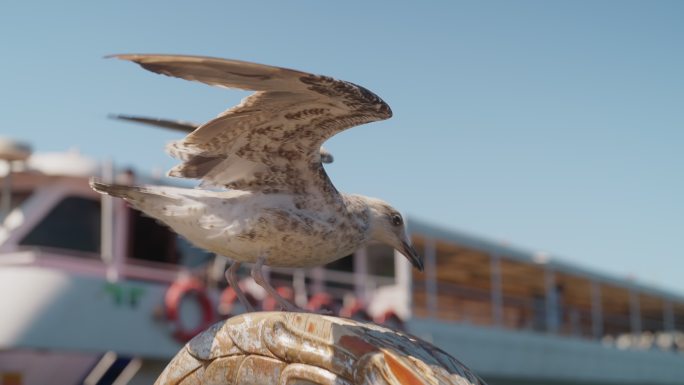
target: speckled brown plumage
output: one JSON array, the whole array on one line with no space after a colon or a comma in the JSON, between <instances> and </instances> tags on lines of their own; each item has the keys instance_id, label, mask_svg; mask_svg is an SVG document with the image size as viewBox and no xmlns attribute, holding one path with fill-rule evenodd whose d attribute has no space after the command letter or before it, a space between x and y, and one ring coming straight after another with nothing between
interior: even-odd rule
<instances>
[{"instance_id":1,"label":"speckled brown plumage","mask_svg":"<svg viewBox=\"0 0 684 385\"><path fill-rule=\"evenodd\" d=\"M217 186L242 190L274 193L287 192L316 194L323 189L331 190L323 185L329 183L321 166L319 148L324 141L337 133L354 126L391 117L391 109L381 98L364 88L347 82L287 69L237 61L211 58L161 55L121 55L117 58L133 61L153 72L219 86L254 90L258 91L239 104L199 127L184 139L168 146L169 153L184 162L170 171L170 176L202 179L203 186ZM222 172L232 166L246 163L254 169L246 176Z\"/></svg>"},{"instance_id":2,"label":"speckled brown plumage","mask_svg":"<svg viewBox=\"0 0 684 385\"><path fill-rule=\"evenodd\" d=\"M167 152L182 162L168 172L170 176L201 179L201 187L219 187L227 190L176 189L156 186L132 187L92 183L97 191L124 198L137 208L162 221L200 247L228 256L237 261L253 262L261 258L267 265L301 267L324 264L354 252L359 246L372 241L386 243L406 255L416 267L422 268L422 262L411 247L400 214L388 204L378 199L340 193L331 182L321 163L321 144L334 135L353 126L389 118L392 114L388 105L369 90L351 83L293 70L238 61L201 57L162 55L118 55L120 59L132 61L153 72L222 87L256 90L239 104L193 130L186 137L167 146ZM183 129L183 125L157 120L154 124ZM150 119L132 119L150 124Z\"/></svg>"}]
</instances>

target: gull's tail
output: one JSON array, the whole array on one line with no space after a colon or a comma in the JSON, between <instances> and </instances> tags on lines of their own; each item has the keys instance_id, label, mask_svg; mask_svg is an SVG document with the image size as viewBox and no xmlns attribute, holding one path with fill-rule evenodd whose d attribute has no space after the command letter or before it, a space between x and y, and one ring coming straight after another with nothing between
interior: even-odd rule
<instances>
[{"instance_id":1,"label":"gull's tail","mask_svg":"<svg viewBox=\"0 0 684 385\"><path fill-rule=\"evenodd\" d=\"M103 182L94 178L90 178L90 187L100 193L123 199L136 209L164 224L196 245L208 249L212 249L212 244L207 242L208 238L222 234L223 230L227 225L225 221L215 215L211 207L225 210L230 207L235 207L232 212L238 212L242 209L242 205L232 205L231 193L215 193L211 191L164 186L144 185L140 186L109 183ZM245 196L245 192L234 192L233 197Z\"/></svg>"},{"instance_id":2,"label":"gull's tail","mask_svg":"<svg viewBox=\"0 0 684 385\"><path fill-rule=\"evenodd\" d=\"M161 219L165 217L181 214L179 211L183 206L182 202L183 196L177 192L175 188L158 186L143 186L127 185L103 182L95 178L91 178L89 182L91 188L100 193L124 199L128 202L135 208L151 216Z\"/></svg>"},{"instance_id":3,"label":"gull's tail","mask_svg":"<svg viewBox=\"0 0 684 385\"><path fill-rule=\"evenodd\" d=\"M117 184L111 184L102 182L95 178L90 178L89 184L91 188L99 193L121 198L125 199L129 199L140 193L141 188L137 186L132 186Z\"/></svg>"}]
</instances>

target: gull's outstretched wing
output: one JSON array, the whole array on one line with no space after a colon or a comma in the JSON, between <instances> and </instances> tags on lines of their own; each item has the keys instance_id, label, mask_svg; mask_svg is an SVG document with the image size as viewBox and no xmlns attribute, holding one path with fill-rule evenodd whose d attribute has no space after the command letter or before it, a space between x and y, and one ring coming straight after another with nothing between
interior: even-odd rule
<instances>
[{"instance_id":1,"label":"gull's outstretched wing","mask_svg":"<svg viewBox=\"0 0 684 385\"><path fill-rule=\"evenodd\" d=\"M179 120L172 120L157 118L139 116L118 114L118 115L113 114L108 117L115 119L144 124L189 133L200 127L200 124ZM333 163L333 155L324 147L320 147L320 154L321 162L325 164Z\"/></svg>"},{"instance_id":2,"label":"gull's outstretched wing","mask_svg":"<svg viewBox=\"0 0 684 385\"><path fill-rule=\"evenodd\" d=\"M354 126L391 117L392 113L388 105L376 95L364 88L351 83L330 78L287 69L239 61L202 57L166 55L115 55L120 59L132 61L153 72L222 87L257 91L239 104L199 127L181 140L170 144L167 149L171 155L183 161L168 173L172 176L202 179L203 185L220 186L235 189L264 192L317 193L335 191L321 165L320 147L323 142L337 133Z\"/></svg>"}]
</instances>

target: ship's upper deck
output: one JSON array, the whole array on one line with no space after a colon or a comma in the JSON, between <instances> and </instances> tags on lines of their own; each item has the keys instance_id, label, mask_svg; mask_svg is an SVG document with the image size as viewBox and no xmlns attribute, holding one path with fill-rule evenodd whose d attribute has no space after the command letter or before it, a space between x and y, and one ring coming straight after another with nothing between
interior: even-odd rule
<instances>
[{"instance_id":1,"label":"ship's upper deck","mask_svg":"<svg viewBox=\"0 0 684 385\"><path fill-rule=\"evenodd\" d=\"M442 228L410 217L408 222L416 247L423 250L426 258L426 274L413 274L414 316L429 317L516 329L556 333L565 335L596 339L626 347L684 349L683 341L676 343L677 330L684 331L684 296L655 287L639 283L632 279L621 279L565 262L549 254L529 252L509 245Z\"/></svg>"}]
</instances>

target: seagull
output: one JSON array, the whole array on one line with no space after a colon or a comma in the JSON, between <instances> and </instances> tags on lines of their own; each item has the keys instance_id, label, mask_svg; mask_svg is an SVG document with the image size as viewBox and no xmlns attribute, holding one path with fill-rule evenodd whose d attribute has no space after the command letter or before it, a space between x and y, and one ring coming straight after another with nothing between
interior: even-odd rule
<instances>
[{"instance_id":1,"label":"seagull","mask_svg":"<svg viewBox=\"0 0 684 385\"><path fill-rule=\"evenodd\" d=\"M251 276L284 310L295 311L299 309L280 296L261 274L263 266L306 268L326 264L350 254L367 243L383 243L399 251L419 270L423 271L423 261L412 246L400 211L380 199L338 192L323 169L320 148L322 143L337 133L358 125L390 118L393 112L382 99L367 89L349 82L289 69L241 61L197 56L132 54L109 56L133 62L152 72L220 87L256 91L235 106L196 128L182 139L168 144L166 151L181 162L168 172L168 176L201 180L198 188L192 189L166 186L109 184L92 178L90 185L95 191L124 199L135 208L162 222L197 246L228 257L234 261L225 275L243 303L248 304L237 284L237 271L242 263L252 263Z\"/></svg>"}]
</instances>

